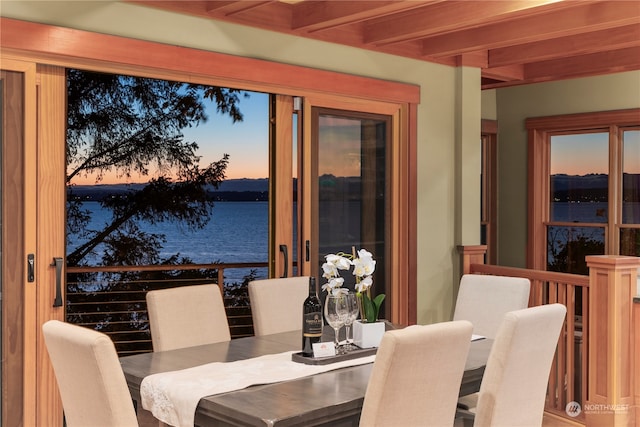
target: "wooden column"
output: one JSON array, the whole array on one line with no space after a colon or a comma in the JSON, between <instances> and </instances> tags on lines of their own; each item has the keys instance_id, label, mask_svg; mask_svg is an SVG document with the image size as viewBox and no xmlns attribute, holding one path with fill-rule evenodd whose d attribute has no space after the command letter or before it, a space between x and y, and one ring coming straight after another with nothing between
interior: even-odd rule
<instances>
[{"instance_id":1,"label":"wooden column","mask_svg":"<svg viewBox=\"0 0 640 427\"><path fill-rule=\"evenodd\" d=\"M634 298L633 309L633 329L632 333L633 341L633 347L632 351L635 356L634 364L633 377L635 380L635 399L634 403L636 427L640 426L640 288L637 292L639 295Z\"/></svg>"},{"instance_id":2,"label":"wooden column","mask_svg":"<svg viewBox=\"0 0 640 427\"><path fill-rule=\"evenodd\" d=\"M468 274L472 273L470 266L472 264L485 264L485 257L487 250L487 245L468 245L466 246L458 246L458 250L461 255L462 274Z\"/></svg>"},{"instance_id":3,"label":"wooden column","mask_svg":"<svg viewBox=\"0 0 640 427\"><path fill-rule=\"evenodd\" d=\"M635 392L637 379L634 370L635 357L633 348L638 346L634 341L633 318L632 314L633 298L636 292L638 269L640 265L640 258L624 256L604 255L585 257L590 270L590 278L589 309L591 325L589 331L589 360L588 375L589 381L587 401L582 408L585 416L587 426L627 427L636 426L636 411Z\"/></svg>"}]
</instances>

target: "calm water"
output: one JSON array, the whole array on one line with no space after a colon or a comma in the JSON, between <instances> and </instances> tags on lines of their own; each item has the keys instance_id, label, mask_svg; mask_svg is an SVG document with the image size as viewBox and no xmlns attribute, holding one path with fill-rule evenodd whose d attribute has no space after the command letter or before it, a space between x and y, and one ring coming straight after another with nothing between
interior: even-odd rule
<instances>
[{"instance_id":1,"label":"calm water","mask_svg":"<svg viewBox=\"0 0 640 427\"><path fill-rule=\"evenodd\" d=\"M268 258L268 202L215 202L211 219L205 228L195 231L171 222L155 224L141 223L140 228L149 233L165 234L166 240L160 252L161 257L166 258L176 253L189 258L195 263L232 262L266 262ZM102 229L110 219L110 211L101 209L99 202L84 202L83 207L93 213L88 229ZM230 282L242 279L249 271L240 269L225 270L225 281ZM84 241L77 241L69 244L68 253ZM266 277L267 273L266 268L257 270L260 276Z\"/></svg>"},{"instance_id":2,"label":"calm water","mask_svg":"<svg viewBox=\"0 0 640 427\"><path fill-rule=\"evenodd\" d=\"M552 205L552 220L557 221L569 221L595 223L606 223L608 219L608 206L606 202L589 202L585 203L555 202ZM636 224L640 223L640 203L636 202L624 202L622 212L623 222L628 224L632 223Z\"/></svg>"},{"instance_id":3,"label":"calm water","mask_svg":"<svg viewBox=\"0 0 640 427\"><path fill-rule=\"evenodd\" d=\"M268 202L215 202L212 218L206 227L200 230L193 231L174 223L167 222L153 225L142 223L141 227L144 231L165 235L167 241L160 250L161 257L165 258L177 253L198 263L231 262L266 262L268 258ZM602 223L606 221L606 203L563 203L554 203L554 219L558 221L573 221ZM109 211L101 209L99 202L85 202L82 206L92 212L92 221L88 228L93 229L102 229L109 219ZM232 269L225 272L225 280L229 282L240 281L250 270ZM635 218L635 222L640 224L640 203L634 203L632 208L626 213ZM259 277L266 277L268 271L264 268L258 270ZM82 242L75 242L69 246L68 253L76 246Z\"/></svg>"}]
</instances>

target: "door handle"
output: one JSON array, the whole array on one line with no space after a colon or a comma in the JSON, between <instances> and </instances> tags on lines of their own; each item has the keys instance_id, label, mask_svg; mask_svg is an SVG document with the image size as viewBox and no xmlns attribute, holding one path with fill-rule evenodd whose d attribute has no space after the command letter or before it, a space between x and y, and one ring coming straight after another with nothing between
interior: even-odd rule
<instances>
[{"instance_id":1,"label":"door handle","mask_svg":"<svg viewBox=\"0 0 640 427\"><path fill-rule=\"evenodd\" d=\"M279 277L284 278L288 277L288 249L287 245L282 244L280 245L279 246L280 252L282 252L284 257L284 271L282 276Z\"/></svg>"},{"instance_id":2,"label":"door handle","mask_svg":"<svg viewBox=\"0 0 640 427\"><path fill-rule=\"evenodd\" d=\"M54 257L51 266L56 266L56 290L54 302L52 307L60 307L63 305L62 298L62 276L63 258L59 257Z\"/></svg>"},{"instance_id":3,"label":"door handle","mask_svg":"<svg viewBox=\"0 0 640 427\"><path fill-rule=\"evenodd\" d=\"M27 259L27 281L30 282L34 282L35 278L35 261L34 254L28 254Z\"/></svg>"}]
</instances>

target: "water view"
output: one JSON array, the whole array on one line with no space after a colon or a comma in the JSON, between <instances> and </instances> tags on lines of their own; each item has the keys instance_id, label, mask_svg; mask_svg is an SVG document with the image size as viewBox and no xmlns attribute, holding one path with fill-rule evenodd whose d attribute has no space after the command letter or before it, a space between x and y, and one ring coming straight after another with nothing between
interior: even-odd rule
<instances>
[{"instance_id":1,"label":"water view","mask_svg":"<svg viewBox=\"0 0 640 427\"><path fill-rule=\"evenodd\" d=\"M221 202L215 202L211 219L205 228L198 230L191 230L177 223L169 222L155 224L141 223L141 228L147 232L165 235L166 240L160 252L163 259L178 253L183 257L187 257L195 263L203 263L225 262L229 263L244 262L266 262L268 258L268 202L260 201ZM558 221L573 221L599 223L606 221L606 203L575 203L557 202L553 204L554 219ZM110 210L102 209L99 202L83 202L83 208L91 211L92 219L88 229L101 229L110 219ZM241 281L250 270L238 269L225 270L225 280L229 282ZM77 240L70 244L67 252L71 252L76 247L84 242ZM640 216L640 203L634 203L634 207L630 211ZM267 277L267 268L257 270L259 277ZM89 262L97 262L98 257L94 256ZM636 222L640 224L640 218L635 218Z\"/></svg>"},{"instance_id":2,"label":"water view","mask_svg":"<svg viewBox=\"0 0 640 427\"><path fill-rule=\"evenodd\" d=\"M211 219L205 228L198 230L192 230L173 222L167 222L152 224L141 222L139 227L146 232L165 235L166 240L160 253L163 258L179 253L181 257L186 257L199 264L221 262L231 263L246 262L266 262L268 258L268 202L248 202L215 202ZM110 210L102 209L99 202L91 201L82 203L84 209L90 210L92 217L88 229L102 229L110 219ZM251 270L239 269L225 270L225 282L239 282ZM67 254L85 241L73 240L67 248ZM267 277L267 268L256 269L259 277ZM89 264L97 262L98 256L88 259ZM97 252L103 249L98 246Z\"/></svg>"}]
</instances>

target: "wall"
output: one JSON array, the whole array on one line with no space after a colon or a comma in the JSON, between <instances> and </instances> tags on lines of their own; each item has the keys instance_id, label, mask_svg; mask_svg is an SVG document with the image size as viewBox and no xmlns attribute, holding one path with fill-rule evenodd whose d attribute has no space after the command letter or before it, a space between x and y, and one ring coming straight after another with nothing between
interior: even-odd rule
<instances>
[{"instance_id":1,"label":"wall","mask_svg":"<svg viewBox=\"0 0 640 427\"><path fill-rule=\"evenodd\" d=\"M635 71L609 75L576 79L499 89L496 94L498 129L498 204L498 264L507 266L526 267L527 217L527 134L525 127L525 120L530 117L636 108L640 107L640 71Z\"/></svg>"},{"instance_id":2,"label":"wall","mask_svg":"<svg viewBox=\"0 0 640 427\"><path fill-rule=\"evenodd\" d=\"M234 25L183 15L178 15L123 2L108 2L2 1L1 16L103 33L148 40L249 57L415 84L421 86L421 103L418 109L418 188L417 192L418 240L418 323L429 323L450 319L457 273L457 258L456 245L462 243L455 240L456 228L462 226L455 222L456 201L455 194L456 162L456 119L460 113L456 108L456 101L460 88L455 69L451 67L381 54ZM475 98L468 101L479 104L480 81L478 72L476 82L466 77L462 101L469 95ZM479 222L479 209L473 209L478 214L464 217L464 228L476 227ZM463 118L479 123L481 117L469 117L478 109L470 108ZM464 244L478 244L480 241L465 241Z\"/></svg>"},{"instance_id":3,"label":"wall","mask_svg":"<svg viewBox=\"0 0 640 427\"><path fill-rule=\"evenodd\" d=\"M496 89L488 89L481 92L481 118L488 120L497 120Z\"/></svg>"}]
</instances>

